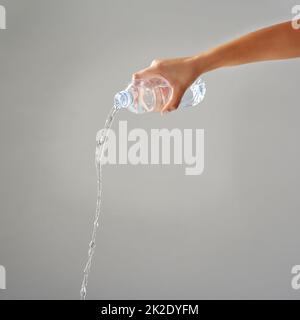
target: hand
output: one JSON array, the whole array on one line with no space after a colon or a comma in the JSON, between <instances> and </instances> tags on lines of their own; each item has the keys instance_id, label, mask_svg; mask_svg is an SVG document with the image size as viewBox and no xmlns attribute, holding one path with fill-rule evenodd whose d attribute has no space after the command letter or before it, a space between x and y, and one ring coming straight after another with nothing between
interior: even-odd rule
<instances>
[{"instance_id":1,"label":"hand","mask_svg":"<svg viewBox=\"0 0 300 320\"><path fill-rule=\"evenodd\" d=\"M177 109L183 95L187 88L198 78L200 74L197 65L199 64L194 57L186 57L184 58L170 59L158 60L154 60L149 67L138 72L133 74L132 78L133 82L139 79L145 79L156 75L160 75L168 81L171 86L172 90L172 94L169 102L165 105L161 111L161 114L172 111Z\"/></svg>"}]
</instances>

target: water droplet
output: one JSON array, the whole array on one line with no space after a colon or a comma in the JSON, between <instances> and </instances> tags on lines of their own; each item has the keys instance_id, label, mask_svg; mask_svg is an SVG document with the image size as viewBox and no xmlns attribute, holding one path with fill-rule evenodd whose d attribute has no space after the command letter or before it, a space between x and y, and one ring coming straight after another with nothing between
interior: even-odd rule
<instances>
[{"instance_id":1,"label":"water droplet","mask_svg":"<svg viewBox=\"0 0 300 320\"><path fill-rule=\"evenodd\" d=\"M99 225L98 221L96 219L94 222L94 226L97 228Z\"/></svg>"},{"instance_id":2,"label":"water droplet","mask_svg":"<svg viewBox=\"0 0 300 320\"><path fill-rule=\"evenodd\" d=\"M86 295L86 288L83 286L81 289L80 293L81 299L85 299Z\"/></svg>"},{"instance_id":3,"label":"water droplet","mask_svg":"<svg viewBox=\"0 0 300 320\"><path fill-rule=\"evenodd\" d=\"M86 266L84 270L84 278L86 275L87 277L90 269L90 264L86 265ZM84 280L85 282L85 277Z\"/></svg>"},{"instance_id":4,"label":"water droplet","mask_svg":"<svg viewBox=\"0 0 300 320\"><path fill-rule=\"evenodd\" d=\"M105 140L106 142L107 137L103 136L101 136L99 140L99 144L101 145L104 144Z\"/></svg>"},{"instance_id":5,"label":"water droplet","mask_svg":"<svg viewBox=\"0 0 300 320\"><path fill-rule=\"evenodd\" d=\"M89 248L95 248L96 245L94 241L91 241L89 246L91 247Z\"/></svg>"}]
</instances>

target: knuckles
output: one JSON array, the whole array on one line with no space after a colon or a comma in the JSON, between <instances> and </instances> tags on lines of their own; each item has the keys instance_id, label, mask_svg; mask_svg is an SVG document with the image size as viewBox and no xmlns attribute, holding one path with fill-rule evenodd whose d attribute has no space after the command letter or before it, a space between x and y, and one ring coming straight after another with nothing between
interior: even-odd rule
<instances>
[{"instance_id":1,"label":"knuckles","mask_svg":"<svg viewBox=\"0 0 300 320\"><path fill-rule=\"evenodd\" d=\"M158 68L160 68L161 67L163 62L161 62L163 61L159 59L155 59L151 62L151 66Z\"/></svg>"},{"instance_id":2,"label":"knuckles","mask_svg":"<svg viewBox=\"0 0 300 320\"><path fill-rule=\"evenodd\" d=\"M139 73L137 72L135 73L133 73L132 76L132 80L135 80L139 78Z\"/></svg>"}]
</instances>

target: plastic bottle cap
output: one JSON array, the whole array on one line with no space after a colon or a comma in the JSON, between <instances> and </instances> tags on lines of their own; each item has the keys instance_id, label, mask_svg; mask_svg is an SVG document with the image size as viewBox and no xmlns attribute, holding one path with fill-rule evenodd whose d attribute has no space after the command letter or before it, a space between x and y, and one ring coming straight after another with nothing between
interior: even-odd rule
<instances>
[{"instance_id":1,"label":"plastic bottle cap","mask_svg":"<svg viewBox=\"0 0 300 320\"><path fill-rule=\"evenodd\" d=\"M125 91L121 91L115 95L114 102L115 107L118 108L126 108L130 106L133 102L133 98L131 93L129 91L123 90Z\"/></svg>"}]
</instances>

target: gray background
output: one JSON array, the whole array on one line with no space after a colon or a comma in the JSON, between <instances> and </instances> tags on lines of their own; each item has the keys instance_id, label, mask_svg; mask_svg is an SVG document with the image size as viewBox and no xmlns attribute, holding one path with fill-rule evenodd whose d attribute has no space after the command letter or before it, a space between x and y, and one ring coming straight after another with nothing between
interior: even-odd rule
<instances>
[{"instance_id":1,"label":"gray background","mask_svg":"<svg viewBox=\"0 0 300 320\"><path fill-rule=\"evenodd\" d=\"M126 85L133 72L148 65L152 59L194 54L255 29L292 18L291 9L296 1L233 1L177 1L53 0L31 1L1 0L7 11L7 31L0 31L0 94L1 114L0 136L1 142L0 263L7 269L7 290L0 292L0 299L78 299L95 209L96 191L94 160L95 134L103 125L115 92ZM103 226L98 235L97 249L90 278L88 299L184 298L205 299L300 298L300 292L291 288L291 267L300 263L299 207L300 162L299 143L299 60L255 64L216 71L204 76L208 89L206 98L201 107L173 113L163 119L157 114L138 116L123 111L113 125L117 131L117 120L127 120L129 128L205 128L205 170L201 176L184 176L184 165L146 166L118 165L106 166L104 170Z\"/></svg>"}]
</instances>

